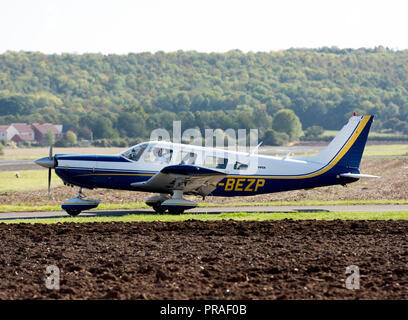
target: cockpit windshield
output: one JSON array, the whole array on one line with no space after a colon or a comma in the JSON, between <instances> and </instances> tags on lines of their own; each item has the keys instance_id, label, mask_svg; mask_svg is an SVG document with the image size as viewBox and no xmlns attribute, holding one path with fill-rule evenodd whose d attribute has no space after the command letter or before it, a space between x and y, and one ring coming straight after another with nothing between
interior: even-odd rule
<instances>
[{"instance_id":1,"label":"cockpit windshield","mask_svg":"<svg viewBox=\"0 0 408 320\"><path fill-rule=\"evenodd\" d=\"M137 145L122 153L122 156L130 160L134 161L138 161L145 150L148 144L146 143L144 144Z\"/></svg>"}]
</instances>

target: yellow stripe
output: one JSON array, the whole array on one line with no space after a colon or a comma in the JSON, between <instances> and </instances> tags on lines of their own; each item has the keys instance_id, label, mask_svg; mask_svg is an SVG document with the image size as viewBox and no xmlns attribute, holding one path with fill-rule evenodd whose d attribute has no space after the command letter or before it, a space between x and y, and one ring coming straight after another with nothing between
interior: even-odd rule
<instances>
[{"instance_id":1,"label":"yellow stripe","mask_svg":"<svg viewBox=\"0 0 408 320\"><path fill-rule=\"evenodd\" d=\"M175 205L180 206L178 205L185 206L195 206L193 205L197 206L197 204L190 204L174 203L163 203L161 204L165 206L168 205Z\"/></svg>"},{"instance_id":2,"label":"yellow stripe","mask_svg":"<svg viewBox=\"0 0 408 320\"><path fill-rule=\"evenodd\" d=\"M65 203L62 205L97 205L100 203Z\"/></svg>"},{"instance_id":3,"label":"yellow stripe","mask_svg":"<svg viewBox=\"0 0 408 320\"><path fill-rule=\"evenodd\" d=\"M113 176L152 176L155 174L112 174L108 173L110 174L88 174L76 175L79 176L97 176L95 175L102 176L106 175Z\"/></svg>"},{"instance_id":4,"label":"yellow stripe","mask_svg":"<svg viewBox=\"0 0 408 320\"><path fill-rule=\"evenodd\" d=\"M347 143L339 153L332 161L329 165L314 173L302 176L289 176L291 177L285 176L226 176L229 178L242 178L277 179L300 179L311 178L322 174L334 167L349 150L355 142L367 124L371 116L364 116L356 130L351 137Z\"/></svg>"}]
</instances>

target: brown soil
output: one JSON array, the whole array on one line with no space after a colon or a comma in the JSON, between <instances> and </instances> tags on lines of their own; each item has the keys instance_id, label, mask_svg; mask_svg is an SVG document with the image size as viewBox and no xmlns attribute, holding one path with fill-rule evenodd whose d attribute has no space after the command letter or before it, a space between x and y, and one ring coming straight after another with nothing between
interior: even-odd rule
<instances>
[{"instance_id":1,"label":"brown soil","mask_svg":"<svg viewBox=\"0 0 408 320\"><path fill-rule=\"evenodd\" d=\"M349 185L347 187L337 186L324 187L311 190L301 190L253 196L249 197L233 197L229 198L219 197L207 197L205 202L217 203L240 202L261 202L284 201L327 200L365 200L408 199L408 160L364 160L360 169L363 173L381 176L381 179L364 179ZM20 204L33 205L58 205L62 203L67 199L77 195L77 188L72 188L64 186L52 189L52 200L48 199L46 190L27 192L20 192L0 194L0 204L11 204L16 205ZM111 190L98 189L94 190L84 190L89 198L101 199L105 203L122 203L138 201L144 201L152 194L132 191L119 191ZM189 197L201 203L202 199L198 197Z\"/></svg>"},{"instance_id":2,"label":"brown soil","mask_svg":"<svg viewBox=\"0 0 408 320\"><path fill-rule=\"evenodd\" d=\"M23 224L8 225L0 223L0 270L1 274L0 299L239 299L408 299L408 221L293 221L241 222L224 220L215 222L190 221L173 223L115 223L35 225ZM48 290L45 285L47 265L59 266L61 274L60 290ZM360 273L360 290L350 290L345 287L346 268L351 265L359 266Z\"/></svg>"}]
</instances>

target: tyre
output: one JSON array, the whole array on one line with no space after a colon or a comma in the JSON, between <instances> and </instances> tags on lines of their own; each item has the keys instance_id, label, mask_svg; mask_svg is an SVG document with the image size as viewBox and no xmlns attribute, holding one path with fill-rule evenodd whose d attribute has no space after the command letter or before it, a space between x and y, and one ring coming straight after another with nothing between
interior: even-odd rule
<instances>
[{"instance_id":1,"label":"tyre","mask_svg":"<svg viewBox=\"0 0 408 320\"><path fill-rule=\"evenodd\" d=\"M182 209L169 209L169 214L178 215L183 214L184 210Z\"/></svg>"},{"instance_id":2,"label":"tyre","mask_svg":"<svg viewBox=\"0 0 408 320\"><path fill-rule=\"evenodd\" d=\"M76 216L80 214L81 210L71 209L67 209L66 212L71 216Z\"/></svg>"},{"instance_id":3,"label":"tyre","mask_svg":"<svg viewBox=\"0 0 408 320\"><path fill-rule=\"evenodd\" d=\"M167 210L163 208L160 205L156 204L157 205L153 205L152 207L157 214L162 214Z\"/></svg>"}]
</instances>

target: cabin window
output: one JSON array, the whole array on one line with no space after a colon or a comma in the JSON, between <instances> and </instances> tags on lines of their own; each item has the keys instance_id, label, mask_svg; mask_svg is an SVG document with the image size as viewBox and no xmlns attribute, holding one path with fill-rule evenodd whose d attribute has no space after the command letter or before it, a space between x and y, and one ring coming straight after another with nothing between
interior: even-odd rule
<instances>
[{"instance_id":1,"label":"cabin window","mask_svg":"<svg viewBox=\"0 0 408 320\"><path fill-rule=\"evenodd\" d=\"M227 166L228 160L229 159L220 157L212 156L206 156L204 164L203 164L205 167L217 169L225 169Z\"/></svg>"},{"instance_id":2,"label":"cabin window","mask_svg":"<svg viewBox=\"0 0 408 320\"><path fill-rule=\"evenodd\" d=\"M248 165L243 163L241 163L237 161L234 165L234 169L237 170L243 170L248 169Z\"/></svg>"},{"instance_id":3,"label":"cabin window","mask_svg":"<svg viewBox=\"0 0 408 320\"><path fill-rule=\"evenodd\" d=\"M181 154L181 160L180 164L192 165L196 163L195 162L197 158L197 154L193 152L188 152L182 151Z\"/></svg>"},{"instance_id":4,"label":"cabin window","mask_svg":"<svg viewBox=\"0 0 408 320\"><path fill-rule=\"evenodd\" d=\"M145 162L153 162L161 164L166 164L170 163L171 160L173 155L173 150L168 148L158 147L153 147L149 149L144 158Z\"/></svg>"},{"instance_id":5,"label":"cabin window","mask_svg":"<svg viewBox=\"0 0 408 320\"><path fill-rule=\"evenodd\" d=\"M123 156L128 159L134 161L138 161L143 153L147 146L148 145L139 145L141 146L136 146L122 154L122 156Z\"/></svg>"}]
</instances>

